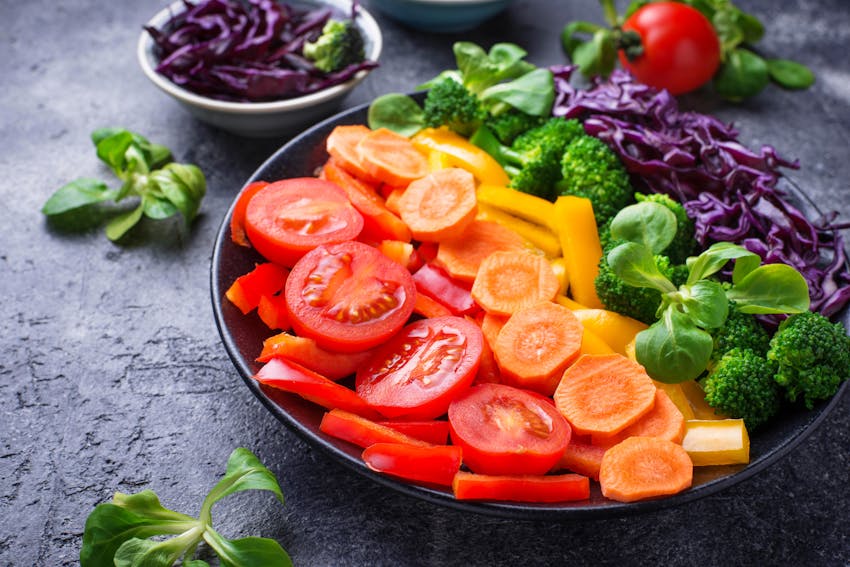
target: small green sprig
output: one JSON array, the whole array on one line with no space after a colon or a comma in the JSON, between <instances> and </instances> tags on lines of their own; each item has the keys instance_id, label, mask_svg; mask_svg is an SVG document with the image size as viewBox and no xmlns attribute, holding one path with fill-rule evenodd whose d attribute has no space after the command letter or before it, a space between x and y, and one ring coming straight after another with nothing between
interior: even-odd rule
<instances>
[{"instance_id":1,"label":"small green sprig","mask_svg":"<svg viewBox=\"0 0 850 567\"><path fill-rule=\"evenodd\" d=\"M97 505L86 521L80 558L81 567L169 567L181 559L183 567L209 567L208 563L193 556L202 540L217 554L223 567L292 566L291 558L276 541L267 538L251 537L229 540L212 528L212 505L230 494L251 489L271 491L282 504L283 496L275 476L248 449L238 448L229 456L225 475L205 497L198 519L163 507L154 491L146 490L132 495L116 493L112 502ZM150 540L155 536L175 536L168 539Z\"/></svg>"},{"instance_id":2,"label":"small green sprig","mask_svg":"<svg viewBox=\"0 0 850 567\"><path fill-rule=\"evenodd\" d=\"M58 189L42 207L42 212L49 217L61 217L66 220L89 218L93 208L110 201L117 203L129 198L137 198L138 202L132 209L120 208L106 212L110 217L106 225L106 236L114 242L123 236L145 216L155 220L164 219L180 213L187 227L195 217L206 191L205 177L198 167L190 164L170 163L171 151L164 146L152 143L142 136L122 128L103 128L94 131L91 136L99 159L108 165L123 184L117 188L110 188L104 181L88 178L79 178Z\"/></svg>"},{"instance_id":3,"label":"small green sprig","mask_svg":"<svg viewBox=\"0 0 850 567\"><path fill-rule=\"evenodd\" d=\"M676 219L666 207L652 202L641 202L623 209L612 221L611 234L613 238L627 241L609 251L606 259L613 272L630 286L657 289L663 295L657 321L637 335L635 345L637 361L644 366L651 377L661 382L676 383L698 377L707 368L713 348L713 339L708 330L721 327L728 316L729 302L734 301L739 311L752 314L786 314L803 312L809 309L809 292L807 282L797 270L786 264L762 264L759 256L738 245L726 242L716 243L699 255L688 259L689 276L686 282L678 288L659 271L653 256L669 245L676 233ZM735 261L731 282L722 283L714 277L731 260Z\"/></svg>"}]
</instances>

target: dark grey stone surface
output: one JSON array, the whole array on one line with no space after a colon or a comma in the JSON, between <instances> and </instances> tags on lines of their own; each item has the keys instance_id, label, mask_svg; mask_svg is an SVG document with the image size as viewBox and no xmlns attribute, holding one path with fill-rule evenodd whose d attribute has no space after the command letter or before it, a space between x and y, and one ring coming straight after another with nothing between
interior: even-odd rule
<instances>
[{"instance_id":1,"label":"dark grey stone surface","mask_svg":"<svg viewBox=\"0 0 850 567\"><path fill-rule=\"evenodd\" d=\"M850 403L847 395L815 432L774 466L737 486L682 507L634 517L563 523L515 522L452 511L391 492L326 459L280 425L251 395L229 362L213 323L209 294L209 265L216 230L241 183L285 140L243 140L200 124L148 82L136 65L135 48L141 24L166 4L161 1L0 2L0 192L0 499L0 565L53 566L77 564L85 518L95 505L109 499L114 491L156 490L167 507L196 514L203 495L222 473L226 457L237 445L250 448L278 475L287 500L283 506L263 493L237 496L216 507L216 520L227 535L260 535L276 538L301 566L350 565L846 565L850 562L848 474ZM850 72L846 50L850 42L850 10L845 0L740 1L768 24L763 50L802 60L815 69L819 82L808 92L789 93L772 87L746 105L730 106L702 96L685 100L738 125L748 145L770 144L802 164L793 176L821 205L850 217ZM55 189L78 176L110 178L96 160L88 136L93 128L123 125L173 149L179 161L197 163L206 173L210 189L191 233L182 235L171 225L147 225L119 246L109 242L99 230L70 235L49 227L38 209ZM453 63L450 45L460 38L487 44L500 40L524 44L537 64L563 62L557 41L561 26L570 19L600 19L601 11L594 1L555 2L519 0L506 12L469 34L438 36L411 32L376 14L385 33L382 65L344 104L349 107L391 90L408 90Z\"/></svg>"}]
</instances>

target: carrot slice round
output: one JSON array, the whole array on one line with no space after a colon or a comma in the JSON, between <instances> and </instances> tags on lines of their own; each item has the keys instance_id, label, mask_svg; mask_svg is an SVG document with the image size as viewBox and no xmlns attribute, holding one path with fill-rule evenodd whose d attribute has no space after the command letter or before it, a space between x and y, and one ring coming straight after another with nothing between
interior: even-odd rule
<instances>
[{"instance_id":1,"label":"carrot slice round","mask_svg":"<svg viewBox=\"0 0 850 567\"><path fill-rule=\"evenodd\" d=\"M605 497L622 502L630 502L675 494L691 486L693 478L693 464L685 449L680 445L667 440L650 437L631 437L605 451L601 462L599 480L602 492Z\"/></svg>"},{"instance_id":2,"label":"carrot slice round","mask_svg":"<svg viewBox=\"0 0 850 567\"><path fill-rule=\"evenodd\" d=\"M370 129L364 125L341 125L334 128L329 135L326 141L326 149L328 153L341 167L354 176L369 183L379 183L378 179L374 178L366 169L360 157L357 147L358 143L367 135L371 133Z\"/></svg>"},{"instance_id":3,"label":"carrot slice round","mask_svg":"<svg viewBox=\"0 0 850 567\"><path fill-rule=\"evenodd\" d=\"M593 444L607 447L612 446L631 436L655 437L681 444L685 433L685 419L681 412L664 390L657 388L655 401L652 409L632 425L626 428L612 437L608 436L592 435Z\"/></svg>"},{"instance_id":4,"label":"carrot slice round","mask_svg":"<svg viewBox=\"0 0 850 567\"><path fill-rule=\"evenodd\" d=\"M471 290L472 296L484 310L497 314L510 315L520 309L542 301L552 301L558 292L559 283L549 263L544 257L535 255L528 252L507 251L493 253L481 263Z\"/></svg>"},{"instance_id":5,"label":"carrot slice round","mask_svg":"<svg viewBox=\"0 0 850 567\"><path fill-rule=\"evenodd\" d=\"M544 301L517 311L508 319L497 336L493 349L504 383L533 390L548 396L553 394L565 369L578 357L581 348L583 331L581 323L570 310L553 302Z\"/></svg>"},{"instance_id":6,"label":"carrot slice round","mask_svg":"<svg viewBox=\"0 0 850 567\"><path fill-rule=\"evenodd\" d=\"M553 397L557 407L570 423L578 434L613 435L638 421L644 415L651 410L655 402L656 387L642 366L619 354L604 355L583 355L565 371Z\"/></svg>"},{"instance_id":7,"label":"carrot slice round","mask_svg":"<svg viewBox=\"0 0 850 567\"><path fill-rule=\"evenodd\" d=\"M495 222L479 220L473 220L466 228L459 238L440 241L436 261L449 274L458 279L470 282L474 281L480 266L484 259L494 252L501 251L521 251L526 249L523 239L511 230Z\"/></svg>"},{"instance_id":8,"label":"carrot slice round","mask_svg":"<svg viewBox=\"0 0 850 567\"><path fill-rule=\"evenodd\" d=\"M413 181L426 175L429 171L427 157L417 149L408 138L385 128L379 128L368 133L357 142L356 149L360 163L370 177L394 187L405 187Z\"/></svg>"},{"instance_id":9,"label":"carrot slice round","mask_svg":"<svg viewBox=\"0 0 850 567\"><path fill-rule=\"evenodd\" d=\"M410 183L398 201L401 219L405 222L416 239L422 241L439 241L460 237L466 228L474 219L477 208L474 177L467 171L457 168L448 168L434 172Z\"/></svg>"}]
</instances>

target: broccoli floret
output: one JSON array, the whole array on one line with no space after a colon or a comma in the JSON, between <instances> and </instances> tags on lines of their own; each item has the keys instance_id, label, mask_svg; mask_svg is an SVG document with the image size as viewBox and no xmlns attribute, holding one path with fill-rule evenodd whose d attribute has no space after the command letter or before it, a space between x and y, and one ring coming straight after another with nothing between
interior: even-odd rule
<instances>
[{"instance_id":1,"label":"broccoli floret","mask_svg":"<svg viewBox=\"0 0 850 567\"><path fill-rule=\"evenodd\" d=\"M561 168L562 181L558 182L558 189L561 195L573 195L587 198L592 202L597 225L602 226L621 209L633 201L634 193L628 174L617 156L604 142L590 135L583 135L572 141L567 147L562 157Z\"/></svg>"},{"instance_id":2,"label":"broccoli floret","mask_svg":"<svg viewBox=\"0 0 850 567\"><path fill-rule=\"evenodd\" d=\"M665 206L675 215L677 222L677 233L669 246L661 252L670 257L671 261L677 264L681 264L696 251L697 242L694 237L695 233L694 221L688 215L683 205L666 194L660 193L645 194L635 193L634 197L637 202L653 202Z\"/></svg>"},{"instance_id":3,"label":"broccoli floret","mask_svg":"<svg viewBox=\"0 0 850 567\"><path fill-rule=\"evenodd\" d=\"M833 323L827 318L815 312L805 312L790 316L781 323L771 340L767 358L779 366L774 380L784 389L786 397L793 402L800 397L809 409L813 408L815 401L831 398L850 373L850 340L842 323Z\"/></svg>"},{"instance_id":4,"label":"broccoli floret","mask_svg":"<svg viewBox=\"0 0 850 567\"><path fill-rule=\"evenodd\" d=\"M427 126L438 127L443 125L460 134L467 137L476 131L488 114L476 96L470 92L460 83L447 77L430 87L423 104L424 121Z\"/></svg>"},{"instance_id":5,"label":"broccoli floret","mask_svg":"<svg viewBox=\"0 0 850 567\"><path fill-rule=\"evenodd\" d=\"M714 345L711 357L710 366L716 364L726 353L735 348L743 348L751 350L760 356L766 356L769 346L771 335L754 315L740 312L734 303L730 303L730 309L726 320L722 326L711 331L714 341Z\"/></svg>"},{"instance_id":6,"label":"broccoli floret","mask_svg":"<svg viewBox=\"0 0 850 567\"><path fill-rule=\"evenodd\" d=\"M479 129L469 140L491 154L504 168L511 180L510 186L518 190L551 200L554 198L554 188L560 177L560 160L566 147L575 137L584 135L583 126L577 121L555 117L547 119L542 125L525 132L516 138L511 146L502 145L494 134L486 126Z\"/></svg>"},{"instance_id":7,"label":"broccoli floret","mask_svg":"<svg viewBox=\"0 0 850 567\"><path fill-rule=\"evenodd\" d=\"M776 371L776 364L750 349L742 348L733 348L720 358L718 362L706 377L699 381L704 390L706 402L721 413L733 418L741 418L750 432L764 423L777 413L781 404L782 394L773 377Z\"/></svg>"},{"instance_id":8,"label":"broccoli floret","mask_svg":"<svg viewBox=\"0 0 850 567\"><path fill-rule=\"evenodd\" d=\"M542 117L530 115L514 108L508 110L497 115L490 115L486 118L484 123L501 143L507 145L511 145L517 137L527 131L542 125L546 119Z\"/></svg>"},{"instance_id":9,"label":"broccoli floret","mask_svg":"<svg viewBox=\"0 0 850 567\"><path fill-rule=\"evenodd\" d=\"M661 293L657 290L650 288L641 288L628 285L620 277L616 275L607 262L607 256L611 249L624 242L617 240L611 240L603 251L599 264L599 272L594 282L597 295L606 309L634 318L649 325L657 321L657 312L662 300ZM658 270L677 287L686 281L688 275L687 266L672 264L667 256L661 255L654 256Z\"/></svg>"},{"instance_id":10,"label":"broccoli floret","mask_svg":"<svg viewBox=\"0 0 850 567\"><path fill-rule=\"evenodd\" d=\"M302 52L304 57L312 61L316 68L327 73L338 71L349 66L363 61L365 57L364 41L359 31L352 21L329 20L322 29L322 33L315 41L305 43Z\"/></svg>"}]
</instances>

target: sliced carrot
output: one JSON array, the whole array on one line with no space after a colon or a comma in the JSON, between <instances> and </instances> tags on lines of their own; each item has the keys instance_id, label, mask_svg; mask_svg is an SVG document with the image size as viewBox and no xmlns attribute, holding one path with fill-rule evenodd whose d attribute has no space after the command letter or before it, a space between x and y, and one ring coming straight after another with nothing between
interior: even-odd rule
<instances>
[{"instance_id":1,"label":"sliced carrot","mask_svg":"<svg viewBox=\"0 0 850 567\"><path fill-rule=\"evenodd\" d=\"M602 493L605 497L622 502L629 502L675 494L690 487L693 480L693 463L682 445L667 440L651 437L631 437L605 451L602 461L599 479Z\"/></svg>"},{"instance_id":2,"label":"sliced carrot","mask_svg":"<svg viewBox=\"0 0 850 567\"><path fill-rule=\"evenodd\" d=\"M386 193L385 198L385 207L393 213L400 216L400 209L399 202L401 197L404 193L404 188L394 188Z\"/></svg>"},{"instance_id":3,"label":"sliced carrot","mask_svg":"<svg viewBox=\"0 0 850 567\"><path fill-rule=\"evenodd\" d=\"M401 219L405 222L416 239L422 241L440 241L460 237L468 226L474 219L476 211L475 182L473 176L467 171L457 168L448 168L431 173L410 183L401 196L398 203Z\"/></svg>"},{"instance_id":4,"label":"sliced carrot","mask_svg":"<svg viewBox=\"0 0 850 567\"><path fill-rule=\"evenodd\" d=\"M578 356L582 343L582 325L569 309L550 301L543 301L515 312L503 326L496 339L493 350L502 375L503 383L532 390L550 396L554 393L564 371Z\"/></svg>"},{"instance_id":5,"label":"sliced carrot","mask_svg":"<svg viewBox=\"0 0 850 567\"><path fill-rule=\"evenodd\" d=\"M655 437L681 444L685 431L685 420L683 415L664 390L657 388L655 401L653 408L632 425L612 436L591 435L593 443L605 447L610 447L629 437Z\"/></svg>"},{"instance_id":6,"label":"sliced carrot","mask_svg":"<svg viewBox=\"0 0 850 567\"><path fill-rule=\"evenodd\" d=\"M258 191L269 184L264 181L259 181L247 185L240 193L234 206L230 222L231 237L232 241L238 245L245 247L251 247L245 231L245 213L247 208L248 202Z\"/></svg>"},{"instance_id":7,"label":"sliced carrot","mask_svg":"<svg viewBox=\"0 0 850 567\"><path fill-rule=\"evenodd\" d=\"M287 330L291 328L286 308L285 296L281 295L264 295L261 298L257 307L257 311L260 318L270 330Z\"/></svg>"},{"instance_id":8,"label":"sliced carrot","mask_svg":"<svg viewBox=\"0 0 850 567\"><path fill-rule=\"evenodd\" d=\"M573 438L556 466L554 470L568 470L578 474L586 476L598 481L602 458L606 450L606 448L581 441Z\"/></svg>"},{"instance_id":9,"label":"sliced carrot","mask_svg":"<svg viewBox=\"0 0 850 567\"><path fill-rule=\"evenodd\" d=\"M344 190L353 206L360 212L364 219L364 224L360 235L361 239L379 242L386 239L404 241L410 241L411 233L406 224L386 207L385 202L374 187L350 174L332 157L326 163L323 168L325 179L335 184Z\"/></svg>"},{"instance_id":10,"label":"sliced carrot","mask_svg":"<svg viewBox=\"0 0 850 567\"><path fill-rule=\"evenodd\" d=\"M642 366L619 354L605 355L583 355L565 371L553 397L556 405L578 434L613 435L638 421L644 415L651 410L655 402L657 388Z\"/></svg>"},{"instance_id":11,"label":"sliced carrot","mask_svg":"<svg viewBox=\"0 0 850 567\"><path fill-rule=\"evenodd\" d=\"M260 355L257 359L258 362L266 362L276 357L282 357L295 362L327 378L335 381L354 374L358 368L364 364L371 355L371 351L352 353L339 353L325 350L318 346L313 339L284 332L270 337L263 341L263 347Z\"/></svg>"},{"instance_id":12,"label":"sliced carrot","mask_svg":"<svg viewBox=\"0 0 850 567\"><path fill-rule=\"evenodd\" d=\"M430 297L421 293L417 293L416 296L414 306L414 313L421 315L427 318L432 318L453 315L450 309L441 303Z\"/></svg>"},{"instance_id":13,"label":"sliced carrot","mask_svg":"<svg viewBox=\"0 0 850 567\"><path fill-rule=\"evenodd\" d=\"M603 309L577 309L573 312L582 322L585 328L589 329L601 338L618 353L628 356L627 345L632 341L638 333L646 329L647 325L630 317L611 311Z\"/></svg>"},{"instance_id":14,"label":"sliced carrot","mask_svg":"<svg viewBox=\"0 0 850 567\"><path fill-rule=\"evenodd\" d=\"M427 157L415 147L409 139L386 128L379 128L368 133L357 142L356 150L360 163L371 178L375 179L392 186L403 187L424 176L429 172Z\"/></svg>"},{"instance_id":15,"label":"sliced carrot","mask_svg":"<svg viewBox=\"0 0 850 567\"><path fill-rule=\"evenodd\" d=\"M485 339L488 344L492 349L501 330L504 325L508 320L507 316L498 315L491 313L485 312L481 319L480 326Z\"/></svg>"},{"instance_id":16,"label":"sliced carrot","mask_svg":"<svg viewBox=\"0 0 850 567\"><path fill-rule=\"evenodd\" d=\"M364 125L341 125L334 128L329 135L326 141L326 149L329 155L335 159L340 166L353 175L369 183L379 183L378 179L374 178L365 168L358 152L357 145L365 136L371 133L370 129Z\"/></svg>"},{"instance_id":17,"label":"sliced carrot","mask_svg":"<svg viewBox=\"0 0 850 567\"><path fill-rule=\"evenodd\" d=\"M392 420L388 421L380 421L379 424L389 427L409 436L434 445L444 445L448 443L449 433L449 421L441 420L413 421L407 421Z\"/></svg>"},{"instance_id":18,"label":"sliced carrot","mask_svg":"<svg viewBox=\"0 0 850 567\"><path fill-rule=\"evenodd\" d=\"M482 261L491 254L498 251L520 251L525 250L525 245L523 240L519 235L497 223L488 221L474 220L467 227L461 236L456 239L440 241L437 251L436 262L455 278L470 282L474 280Z\"/></svg>"},{"instance_id":19,"label":"sliced carrot","mask_svg":"<svg viewBox=\"0 0 850 567\"><path fill-rule=\"evenodd\" d=\"M482 261L472 287L472 296L481 307L487 311L503 315L510 315L520 309L542 301L552 301L557 294L559 283L548 261L544 257L525 252L508 251L493 253Z\"/></svg>"},{"instance_id":20,"label":"sliced carrot","mask_svg":"<svg viewBox=\"0 0 850 567\"><path fill-rule=\"evenodd\" d=\"M319 426L319 430L326 434L336 438L341 439L364 448L377 443L402 443L410 445L427 446L430 444L408 435L396 429L365 418L350 412L339 409L332 409L324 414Z\"/></svg>"},{"instance_id":21,"label":"sliced carrot","mask_svg":"<svg viewBox=\"0 0 850 567\"><path fill-rule=\"evenodd\" d=\"M548 475L485 475L460 471L455 475L452 485L454 495L457 500L482 500L550 503L583 500L590 497L589 479L585 476L574 474Z\"/></svg>"}]
</instances>

